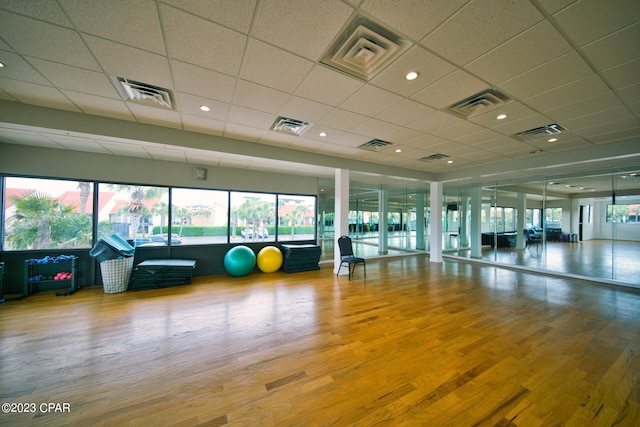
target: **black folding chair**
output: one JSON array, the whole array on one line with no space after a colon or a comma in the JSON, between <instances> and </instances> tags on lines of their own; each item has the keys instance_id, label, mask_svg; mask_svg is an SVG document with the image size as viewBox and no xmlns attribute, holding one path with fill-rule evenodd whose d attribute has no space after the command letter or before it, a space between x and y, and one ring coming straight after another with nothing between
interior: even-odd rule
<instances>
[{"instance_id":1,"label":"black folding chair","mask_svg":"<svg viewBox=\"0 0 640 427\"><path fill-rule=\"evenodd\" d=\"M362 264L364 271L364 277L366 280L366 262L364 258L359 257L355 257L352 246L352 241L350 237L346 236L342 236L338 239L338 243L340 252L341 261L337 275L339 275L342 266L346 264L349 272L349 279L350 281L353 272L358 264Z\"/></svg>"}]
</instances>

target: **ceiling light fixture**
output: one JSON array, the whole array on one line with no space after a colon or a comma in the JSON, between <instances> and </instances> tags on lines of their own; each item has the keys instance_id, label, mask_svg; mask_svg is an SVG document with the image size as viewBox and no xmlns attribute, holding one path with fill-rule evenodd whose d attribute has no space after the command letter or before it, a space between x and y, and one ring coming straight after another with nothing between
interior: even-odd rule
<instances>
[{"instance_id":1,"label":"ceiling light fixture","mask_svg":"<svg viewBox=\"0 0 640 427\"><path fill-rule=\"evenodd\" d=\"M396 153L401 153L402 151L402 150L398 148L398 149L395 150Z\"/></svg>"},{"instance_id":2,"label":"ceiling light fixture","mask_svg":"<svg viewBox=\"0 0 640 427\"><path fill-rule=\"evenodd\" d=\"M0 63L0 68L4 68L5 66L5 64L1 62Z\"/></svg>"},{"instance_id":3,"label":"ceiling light fixture","mask_svg":"<svg viewBox=\"0 0 640 427\"><path fill-rule=\"evenodd\" d=\"M496 117L498 121L499 120L502 120L507 118L508 117L507 114L501 114Z\"/></svg>"},{"instance_id":4,"label":"ceiling light fixture","mask_svg":"<svg viewBox=\"0 0 640 427\"><path fill-rule=\"evenodd\" d=\"M327 133L325 132L320 132L319 135L321 137L326 137L327 135Z\"/></svg>"},{"instance_id":5,"label":"ceiling light fixture","mask_svg":"<svg viewBox=\"0 0 640 427\"><path fill-rule=\"evenodd\" d=\"M550 143L552 143L558 141L558 139L556 138L552 138L547 141Z\"/></svg>"},{"instance_id":6,"label":"ceiling light fixture","mask_svg":"<svg viewBox=\"0 0 640 427\"><path fill-rule=\"evenodd\" d=\"M415 71L410 71L412 72L407 73L405 77L405 79L411 81L416 79L419 75L419 73Z\"/></svg>"},{"instance_id":7,"label":"ceiling light fixture","mask_svg":"<svg viewBox=\"0 0 640 427\"><path fill-rule=\"evenodd\" d=\"M201 107L200 105L200 110L206 112L210 111L210 107L206 106L207 105L202 105Z\"/></svg>"},{"instance_id":8,"label":"ceiling light fixture","mask_svg":"<svg viewBox=\"0 0 640 427\"><path fill-rule=\"evenodd\" d=\"M454 161L452 160L448 160L447 163L450 164L454 163Z\"/></svg>"}]
</instances>

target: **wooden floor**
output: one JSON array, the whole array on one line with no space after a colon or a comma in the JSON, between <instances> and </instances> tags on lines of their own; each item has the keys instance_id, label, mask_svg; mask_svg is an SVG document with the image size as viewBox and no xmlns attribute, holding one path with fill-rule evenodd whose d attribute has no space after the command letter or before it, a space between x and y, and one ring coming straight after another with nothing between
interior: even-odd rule
<instances>
[{"instance_id":1,"label":"wooden floor","mask_svg":"<svg viewBox=\"0 0 640 427\"><path fill-rule=\"evenodd\" d=\"M304 273L255 273L239 279L224 275L195 278L193 284L180 287L107 295L99 288L86 288L69 297L40 294L0 305L0 403L9 403L9 410L28 409L36 412L0 414L1 426L195 426L537 426L640 426L640 292L451 261L431 265L425 256L373 260L367 264L367 281L358 269L352 281L334 276L330 266Z\"/></svg>"}]
</instances>

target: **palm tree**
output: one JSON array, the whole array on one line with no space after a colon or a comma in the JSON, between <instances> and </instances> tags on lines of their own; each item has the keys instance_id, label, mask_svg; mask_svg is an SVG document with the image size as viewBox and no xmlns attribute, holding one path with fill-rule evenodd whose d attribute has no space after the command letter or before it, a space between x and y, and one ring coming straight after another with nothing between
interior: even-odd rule
<instances>
[{"instance_id":1,"label":"palm tree","mask_svg":"<svg viewBox=\"0 0 640 427\"><path fill-rule=\"evenodd\" d=\"M129 195L129 204L126 208L126 212L129 217L129 235L135 239L138 231L142 222L143 215L149 213L145 206L145 200L160 196L168 192L168 188L156 187L148 187L137 185L113 185L118 191L127 191Z\"/></svg>"},{"instance_id":2,"label":"palm tree","mask_svg":"<svg viewBox=\"0 0 640 427\"><path fill-rule=\"evenodd\" d=\"M45 193L34 190L19 197L15 196L11 198L14 204L14 212L7 222L7 244L15 249L46 249L54 247L71 247L84 246L90 244L92 231L91 218L86 215L73 213L75 206L64 206L56 199Z\"/></svg>"}]
</instances>

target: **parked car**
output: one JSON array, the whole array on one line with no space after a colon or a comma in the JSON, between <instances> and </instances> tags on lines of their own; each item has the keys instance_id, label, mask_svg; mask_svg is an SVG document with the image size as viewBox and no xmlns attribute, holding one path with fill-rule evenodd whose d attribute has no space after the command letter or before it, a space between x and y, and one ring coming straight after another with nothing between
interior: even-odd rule
<instances>
[{"instance_id":1,"label":"parked car","mask_svg":"<svg viewBox=\"0 0 640 427\"><path fill-rule=\"evenodd\" d=\"M168 240L166 235L164 234L159 234L151 236L151 242L158 243L168 244ZM171 237L171 245L177 245L182 244L182 241L177 234L172 234Z\"/></svg>"},{"instance_id":2,"label":"parked car","mask_svg":"<svg viewBox=\"0 0 640 427\"><path fill-rule=\"evenodd\" d=\"M259 229L247 228L241 230L241 236L244 238L253 239L254 237L254 232L256 238L261 238L265 239L269 237L269 234L267 229L263 227L257 228Z\"/></svg>"}]
</instances>

